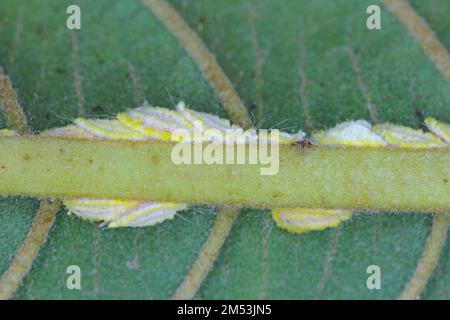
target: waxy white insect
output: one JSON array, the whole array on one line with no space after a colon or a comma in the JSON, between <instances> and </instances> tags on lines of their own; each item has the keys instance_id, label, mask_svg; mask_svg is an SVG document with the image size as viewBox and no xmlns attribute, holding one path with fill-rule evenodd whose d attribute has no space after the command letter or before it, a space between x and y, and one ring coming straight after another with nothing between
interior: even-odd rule
<instances>
[{"instance_id":1,"label":"waxy white insect","mask_svg":"<svg viewBox=\"0 0 450 320\"><path fill-rule=\"evenodd\" d=\"M387 141L391 144L396 146L416 148L421 148L440 147L446 145L442 140L431 133L426 133L421 130L412 129L404 126L389 124L380 124L373 127L374 131L383 137Z\"/></svg>"},{"instance_id":2,"label":"waxy white insect","mask_svg":"<svg viewBox=\"0 0 450 320\"><path fill-rule=\"evenodd\" d=\"M439 121L431 117L429 117L425 119L425 123L430 131L439 137L448 144L450 144L450 124L447 124Z\"/></svg>"}]
</instances>

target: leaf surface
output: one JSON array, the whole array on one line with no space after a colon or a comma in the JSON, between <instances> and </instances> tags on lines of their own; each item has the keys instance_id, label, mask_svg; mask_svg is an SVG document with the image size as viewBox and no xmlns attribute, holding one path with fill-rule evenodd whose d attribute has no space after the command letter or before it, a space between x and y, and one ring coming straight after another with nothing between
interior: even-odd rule
<instances>
[{"instance_id":1,"label":"leaf surface","mask_svg":"<svg viewBox=\"0 0 450 320\"><path fill-rule=\"evenodd\" d=\"M448 84L416 42L396 19L387 12L378 1L343 0L329 1L176 1L170 2L210 48L258 124L265 128L274 127L289 131L326 128L349 119L377 120L418 127L417 111L450 123L450 93ZM0 63L11 78L34 132L65 125L81 114L85 117L107 117L148 100L150 104L171 107L181 98L195 109L227 117L221 104L194 62L159 20L138 1L21 1L5 0L0 3ZM250 298L292 299L303 298L355 298L384 299L397 297L412 274L422 250L431 225L431 215L404 213L359 213L336 229L296 236L278 228L267 211L245 209L236 222L214 268L199 291L198 298ZM216 212L215 208L193 207L175 219L150 228L102 230L95 224L84 221L61 210L40 255L16 296L21 299L38 298L54 299L59 298L169 298L182 281L212 227ZM4 271L25 237L38 203L35 199L8 198L0 200L0 272ZM418 1L412 1L448 47L449 21L441 15L450 10L449 1L437 0L426 6ZM449 252L448 243L423 298L450 299ZM366 28L366 7L374 2L382 6L382 30L372 32ZM82 30L68 31L65 24L67 5L77 3L82 9ZM82 272L82 290L67 290L66 285L66 268L71 265L79 265ZM382 271L382 290L367 290L368 265L379 265ZM368 103L376 113L377 119L372 118ZM440 13L434 20L433 7ZM4 119L0 117L0 126L5 127Z\"/></svg>"}]
</instances>

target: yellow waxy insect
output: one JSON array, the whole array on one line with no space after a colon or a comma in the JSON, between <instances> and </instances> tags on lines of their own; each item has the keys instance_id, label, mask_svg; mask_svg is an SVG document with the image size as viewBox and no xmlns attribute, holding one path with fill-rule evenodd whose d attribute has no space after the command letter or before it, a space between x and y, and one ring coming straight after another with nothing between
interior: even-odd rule
<instances>
[{"instance_id":1,"label":"yellow waxy insect","mask_svg":"<svg viewBox=\"0 0 450 320\"><path fill-rule=\"evenodd\" d=\"M148 138L149 137L160 140L170 141L171 137L171 133L176 129L182 129L191 130L194 126L180 114L178 112L167 109L156 107L140 107L117 115L117 119L130 130L140 133Z\"/></svg>"},{"instance_id":2,"label":"yellow waxy insect","mask_svg":"<svg viewBox=\"0 0 450 320\"><path fill-rule=\"evenodd\" d=\"M98 119L92 120L80 118L74 119L74 122L78 128L82 129L86 131L92 135L99 138L118 139L137 140L141 140L145 138L145 136L139 132L133 130L123 125L121 121L115 120L106 120Z\"/></svg>"},{"instance_id":3,"label":"yellow waxy insect","mask_svg":"<svg viewBox=\"0 0 450 320\"><path fill-rule=\"evenodd\" d=\"M450 125L439 121L431 117L429 117L425 119L425 123L430 131L439 137L448 144L450 144Z\"/></svg>"},{"instance_id":4,"label":"yellow waxy insect","mask_svg":"<svg viewBox=\"0 0 450 320\"><path fill-rule=\"evenodd\" d=\"M132 227L137 227L150 226L161 222L167 219L173 219L177 212L188 207L184 204L157 202L127 201L113 200L108 199L100 200L78 199L76 200L65 200L63 204L68 208L69 214L73 213L85 219L94 221L103 220L103 225L112 228L121 227L125 226Z\"/></svg>"},{"instance_id":5,"label":"yellow waxy insect","mask_svg":"<svg viewBox=\"0 0 450 320\"><path fill-rule=\"evenodd\" d=\"M281 228L294 233L304 233L312 231L316 231L331 227L336 227L342 222L351 218L353 212L344 210L329 210L317 208L318 209L294 208L281 208L272 210L272 216L277 225Z\"/></svg>"},{"instance_id":6,"label":"yellow waxy insect","mask_svg":"<svg viewBox=\"0 0 450 320\"><path fill-rule=\"evenodd\" d=\"M403 126L390 124L379 124L374 126L373 130L387 140L390 144L402 147L409 148L420 148L441 147L445 145L442 140L437 137L431 133L426 133L421 130L418 130Z\"/></svg>"}]
</instances>

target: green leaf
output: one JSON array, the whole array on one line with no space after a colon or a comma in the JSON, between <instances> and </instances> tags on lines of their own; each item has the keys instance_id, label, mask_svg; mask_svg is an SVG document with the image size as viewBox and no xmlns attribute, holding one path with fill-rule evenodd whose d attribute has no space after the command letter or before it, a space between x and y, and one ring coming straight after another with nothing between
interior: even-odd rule
<instances>
[{"instance_id":1,"label":"green leaf","mask_svg":"<svg viewBox=\"0 0 450 320\"><path fill-rule=\"evenodd\" d=\"M257 122L263 126L291 130L325 128L348 119L371 119L367 104L367 96L376 108L379 120L419 127L416 110L450 123L450 93L448 84L404 27L376 1L361 0L283 1L175 1L170 2L209 47ZM0 4L0 64L11 78L34 132L65 125L81 113L86 117L107 117L138 104L145 98L150 104L171 107L181 98L195 109L227 117L220 102L192 59L149 9L137 1L21 1L4 0ZM212 271L197 294L198 298L357 298L380 299L396 298L412 274L422 251L431 225L431 215L404 213L358 213L339 228L310 234L294 235L277 228L267 211L246 209L239 216ZM180 217L153 227L138 229L100 230L97 225L69 215L61 208L47 241L15 298L41 298L51 299L64 298L169 298L182 281L206 239L215 217L216 208L196 207L182 213ZM25 237L38 203L34 199L9 198L0 200L0 274L4 271ZM435 273L422 298L450 299L449 251L447 243ZM413 2L426 18L434 16L428 8L438 8L439 18L430 21L441 39L445 38L450 23L441 14L450 10L450 2L443 0L436 0L426 6L418 1ZM77 3L82 9L82 30L70 32L65 25L67 5ZM382 30L371 31L366 28L366 6L376 3L382 7ZM82 290L67 290L66 285L66 268L71 265L79 265L82 273ZM380 265L382 273L382 290L367 290L368 265ZM77 71L81 76L82 99L77 95L75 77ZM0 126L7 125L0 116Z\"/></svg>"}]
</instances>

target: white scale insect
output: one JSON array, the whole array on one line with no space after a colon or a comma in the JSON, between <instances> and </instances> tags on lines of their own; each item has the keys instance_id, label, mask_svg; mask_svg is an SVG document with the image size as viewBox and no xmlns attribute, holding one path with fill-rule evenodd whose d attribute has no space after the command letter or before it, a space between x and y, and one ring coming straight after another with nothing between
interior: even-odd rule
<instances>
[{"instance_id":1,"label":"white scale insect","mask_svg":"<svg viewBox=\"0 0 450 320\"><path fill-rule=\"evenodd\" d=\"M157 139L170 141L172 131L182 128L193 132L195 126L201 130L216 129L223 132L227 129L234 129L244 134L242 129L217 116L188 109L181 101L174 110L164 108L145 106L129 110L118 114L116 119L106 120L77 118L72 125L43 132L41 136L66 137L73 137L89 139L99 138L137 140ZM408 148L425 148L444 147L450 145L450 125L429 117L425 121L430 133L394 124L380 124L373 127L366 120L349 121L341 123L331 129L313 133L310 140L318 145L339 146L353 146L376 147L394 146ZM147 201L125 201L114 199L67 199L63 201L69 212L91 221L104 221L101 225L109 228L122 227L137 227L150 226L173 218L180 211L187 208L188 204ZM317 208L277 208L272 210L272 216L279 227L294 233L301 233L335 227L352 216L352 212L347 210L333 210ZM280 132L280 142L287 144L305 140L305 134L300 131L294 134ZM12 130L0 130L0 135L16 135ZM257 132L252 129L245 134L258 138ZM213 141L216 137L212 136L203 141Z\"/></svg>"}]
</instances>

